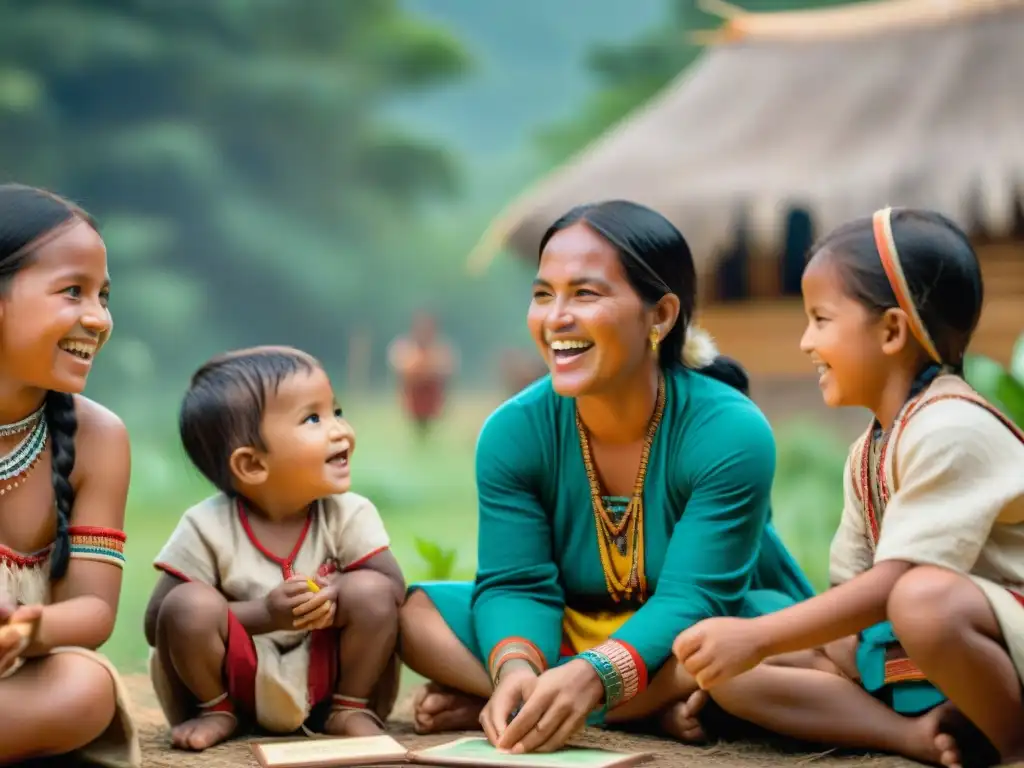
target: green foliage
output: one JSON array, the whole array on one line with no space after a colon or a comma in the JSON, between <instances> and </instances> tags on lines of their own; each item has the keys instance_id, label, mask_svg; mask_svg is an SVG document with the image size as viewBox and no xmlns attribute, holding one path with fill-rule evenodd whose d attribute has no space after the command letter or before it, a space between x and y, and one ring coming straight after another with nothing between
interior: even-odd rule
<instances>
[{"instance_id":1,"label":"green foliage","mask_svg":"<svg viewBox=\"0 0 1024 768\"><path fill-rule=\"evenodd\" d=\"M115 363L97 368L96 387L153 386L156 376L230 345L279 341L329 349L338 336L324 326L344 327L364 317L389 287L381 268L382 241L396 221L411 222L423 200L447 197L459 189L459 172L452 154L384 118L392 99L449 82L466 72L470 63L461 43L444 29L407 15L396 0L339 0L295 3L282 0L181 0L170 4L148 0L12 0L0 6L0 164L4 177L51 188L77 200L98 217L108 242L114 286L111 304L120 326L112 344L142 343L154 364L148 368ZM287 328L269 306L289 306Z\"/></svg>"},{"instance_id":2,"label":"green foliage","mask_svg":"<svg viewBox=\"0 0 1024 768\"><path fill-rule=\"evenodd\" d=\"M980 355L969 355L965 361L965 377L975 390L1003 412L1017 425L1024 428L1024 334L1022 334L1015 345L1009 366L1005 368L993 359Z\"/></svg>"},{"instance_id":3,"label":"green foliage","mask_svg":"<svg viewBox=\"0 0 1024 768\"><path fill-rule=\"evenodd\" d=\"M452 577L457 553L455 549L444 548L437 543L416 537L415 544L417 552L427 566L426 580L447 580Z\"/></svg>"},{"instance_id":4,"label":"green foliage","mask_svg":"<svg viewBox=\"0 0 1024 768\"><path fill-rule=\"evenodd\" d=\"M773 495L773 515L777 530L816 588L823 589L828 586L829 544L838 526L843 504L843 475L848 446L815 424L797 422L779 430L777 440L777 464Z\"/></svg>"}]
</instances>

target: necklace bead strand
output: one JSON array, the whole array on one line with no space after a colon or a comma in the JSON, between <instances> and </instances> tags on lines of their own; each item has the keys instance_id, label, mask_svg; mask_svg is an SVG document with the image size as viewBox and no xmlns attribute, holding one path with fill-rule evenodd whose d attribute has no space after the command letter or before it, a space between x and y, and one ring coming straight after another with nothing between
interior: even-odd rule
<instances>
[{"instance_id":1,"label":"necklace bead strand","mask_svg":"<svg viewBox=\"0 0 1024 768\"><path fill-rule=\"evenodd\" d=\"M593 512L597 531L598 547L607 589L613 601L632 600L635 594L642 603L646 596L643 530L643 491L653 440L664 413L665 399L665 380L660 376L655 411L648 426L633 494L621 519L615 520L604 503L592 457L587 433L577 411L576 422L584 463L590 487ZM614 568L611 556L611 550L620 537L631 543L631 562L629 572L625 580L620 579Z\"/></svg>"}]
</instances>

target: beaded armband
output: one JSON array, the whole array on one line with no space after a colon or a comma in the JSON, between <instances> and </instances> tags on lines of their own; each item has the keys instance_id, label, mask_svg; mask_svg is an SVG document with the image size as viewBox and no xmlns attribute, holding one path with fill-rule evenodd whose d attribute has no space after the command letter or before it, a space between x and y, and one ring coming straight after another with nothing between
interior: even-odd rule
<instances>
[{"instance_id":1,"label":"beaded armband","mask_svg":"<svg viewBox=\"0 0 1024 768\"><path fill-rule=\"evenodd\" d=\"M638 653L627 644L614 640L609 640L593 648L578 654L578 658L584 659L594 667L605 689L605 711L610 710L631 699L646 687L647 681L646 667Z\"/></svg>"},{"instance_id":2,"label":"beaded armband","mask_svg":"<svg viewBox=\"0 0 1024 768\"><path fill-rule=\"evenodd\" d=\"M502 641L495 646L490 655L488 668L492 682L496 686L503 665L508 662L517 659L527 662L538 674L544 671L546 667L544 656L534 644L524 638L512 637Z\"/></svg>"},{"instance_id":3,"label":"beaded armband","mask_svg":"<svg viewBox=\"0 0 1024 768\"><path fill-rule=\"evenodd\" d=\"M123 569L125 561L124 548L126 540L125 532L116 529L85 526L69 526L70 552L70 558L98 561L111 564Z\"/></svg>"}]
</instances>

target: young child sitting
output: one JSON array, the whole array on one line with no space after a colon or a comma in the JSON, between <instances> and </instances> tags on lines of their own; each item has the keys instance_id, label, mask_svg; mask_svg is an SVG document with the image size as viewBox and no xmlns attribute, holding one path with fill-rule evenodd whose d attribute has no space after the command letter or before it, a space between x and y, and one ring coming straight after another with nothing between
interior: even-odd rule
<instances>
[{"instance_id":1,"label":"young child sitting","mask_svg":"<svg viewBox=\"0 0 1024 768\"><path fill-rule=\"evenodd\" d=\"M335 735L373 735L381 733L397 693L398 668L395 656L399 608L406 586L378 512L369 500L348 491L355 433L338 406L327 374L313 357L292 348L262 347L225 354L204 364L193 377L180 412L180 435L190 459L219 492L188 510L154 562L162 574L146 611L145 632L152 649L150 673L159 701L172 727L172 743L176 748L202 750L230 737L243 719L275 734L314 729Z\"/></svg>"},{"instance_id":2,"label":"young child sitting","mask_svg":"<svg viewBox=\"0 0 1024 768\"><path fill-rule=\"evenodd\" d=\"M129 437L121 418L82 394L93 366L112 331L107 250L94 219L79 207L49 192L13 183L0 186L0 714L0 766L49 756L59 765L83 762L139 768L142 759L128 692L112 663L96 651L111 637L117 615L125 557L124 526L131 460Z\"/></svg>"},{"instance_id":3,"label":"young child sitting","mask_svg":"<svg viewBox=\"0 0 1024 768\"><path fill-rule=\"evenodd\" d=\"M963 377L965 354L981 314L984 293L980 265L967 236L953 222L932 211L887 208L838 228L814 249L801 283L809 323L800 345L817 366L824 400L829 405L870 408L875 418L851 450L844 474L845 504L831 550L831 590L793 606L755 619L711 618L695 625L677 637L674 652L699 685L728 713L780 734L835 746L883 750L951 768L1024 761L1024 433L970 387ZM708 695L699 693L690 715Z\"/></svg>"}]
</instances>

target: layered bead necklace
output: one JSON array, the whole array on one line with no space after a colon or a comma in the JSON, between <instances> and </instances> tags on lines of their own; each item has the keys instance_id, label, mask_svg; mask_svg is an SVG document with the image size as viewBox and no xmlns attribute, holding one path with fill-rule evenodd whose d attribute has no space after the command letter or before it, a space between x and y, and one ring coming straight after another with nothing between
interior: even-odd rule
<instances>
[{"instance_id":1,"label":"layered bead necklace","mask_svg":"<svg viewBox=\"0 0 1024 768\"><path fill-rule=\"evenodd\" d=\"M665 404L665 380L660 376L655 410L648 426L638 471L631 498L621 517L611 513L606 506L592 458L587 432L577 412L576 421L585 467L589 482L600 556L608 592L614 602L637 600L641 602L645 601L647 588L644 559L643 515L643 491L652 443L663 416ZM629 571L624 580L617 574L612 558L613 546L622 554L631 549L631 559Z\"/></svg>"},{"instance_id":2,"label":"layered bead necklace","mask_svg":"<svg viewBox=\"0 0 1024 768\"><path fill-rule=\"evenodd\" d=\"M12 424L0 425L0 438L15 436L25 434L24 438L8 453L0 458L0 497L17 488L27 477L41 457L48 438L48 431L43 406L28 416Z\"/></svg>"}]
</instances>

